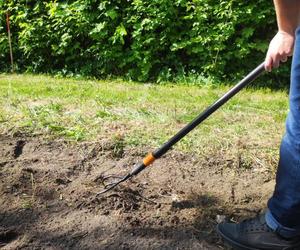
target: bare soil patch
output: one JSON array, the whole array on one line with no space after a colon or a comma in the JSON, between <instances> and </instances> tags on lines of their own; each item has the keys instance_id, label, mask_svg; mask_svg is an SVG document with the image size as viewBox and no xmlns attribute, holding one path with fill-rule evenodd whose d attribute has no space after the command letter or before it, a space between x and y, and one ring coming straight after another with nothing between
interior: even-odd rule
<instances>
[{"instance_id":1,"label":"bare soil patch","mask_svg":"<svg viewBox=\"0 0 300 250\"><path fill-rule=\"evenodd\" d=\"M234 159L218 152L212 152L204 158L172 151L134 179L123 184L117 189L102 196L94 195L102 188L99 176L104 173L125 173L138 163L149 149L134 149L125 147L120 150L110 141L71 143L61 140L51 140L40 137L10 136L0 135L0 246L4 249L225 249L215 232L216 223L225 215L228 219L239 220L247 216L253 216L264 208L273 188L272 174L258 168L244 168L237 163L239 156Z\"/></svg>"}]
</instances>

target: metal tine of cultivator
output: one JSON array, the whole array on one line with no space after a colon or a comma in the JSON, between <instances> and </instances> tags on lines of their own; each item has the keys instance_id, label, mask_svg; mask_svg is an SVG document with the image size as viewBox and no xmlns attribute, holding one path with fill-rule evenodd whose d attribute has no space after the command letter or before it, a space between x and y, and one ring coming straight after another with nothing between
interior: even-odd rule
<instances>
[{"instance_id":1,"label":"metal tine of cultivator","mask_svg":"<svg viewBox=\"0 0 300 250\"><path fill-rule=\"evenodd\" d=\"M125 176L121 176L111 175L103 177L103 181L113 178L118 180L111 182L105 185L104 184L104 189L96 194L96 196L103 194L111 190L118 185L123 182L129 179L131 176L132 175L128 174Z\"/></svg>"},{"instance_id":2,"label":"metal tine of cultivator","mask_svg":"<svg viewBox=\"0 0 300 250\"><path fill-rule=\"evenodd\" d=\"M142 163L134 168L132 171L123 177L118 176L119 181L112 182L104 186L104 190L96 194L98 195L103 194L111 190L118 185L136 175L149 166L157 159L164 155L168 151L172 148L172 146L182 139L184 137L191 131L210 116L213 113L217 110L241 90L252 82L265 71L264 68L264 63L262 63L258 66L243 79L226 93L214 103L205 110L189 123L180 130L178 132L159 148L152 153L150 153L144 158ZM108 176L103 179L104 180L108 179L113 176Z\"/></svg>"},{"instance_id":3,"label":"metal tine of cultivator","mask_svg":"<svg viewBox=\"0 0 300 250\"><path fill-rule=\"evenodd\" d=\"M112 179L122 179L125 177L123 176L113 174L105 176L103 176L101 178L101 180L104 184L107 180ZM104 186L110 185L108 184Z\"/></svg>"}]
</instances>

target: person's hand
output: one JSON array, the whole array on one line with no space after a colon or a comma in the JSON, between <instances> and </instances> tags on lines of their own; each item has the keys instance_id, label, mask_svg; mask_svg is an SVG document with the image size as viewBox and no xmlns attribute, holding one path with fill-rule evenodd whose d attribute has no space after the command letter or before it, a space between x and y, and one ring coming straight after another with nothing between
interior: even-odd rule
<instances>
[{"instance_id":1,"label":"person's hand","mask_svg":"<svg viewBox=\"0 0 300 250\"><path fill-rule=\"evenodd\" d=\"M266 56L265 63L265 70L270 72L273 68L275 68L279 67L280 62L286 62L288 57L292 56L294 44L295 36L283 31L279 31L274 37L270 43L268 51Z\"/></svg>"}]
</instances>

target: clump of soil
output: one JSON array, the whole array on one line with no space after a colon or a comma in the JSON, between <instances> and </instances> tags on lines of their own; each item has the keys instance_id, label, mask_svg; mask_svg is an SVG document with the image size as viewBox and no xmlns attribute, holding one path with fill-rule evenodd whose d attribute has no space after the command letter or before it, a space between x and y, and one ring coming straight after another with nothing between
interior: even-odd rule
<instances>
[{"instance_id":1,"label":"clump of soil","mask_svg":"<svg viewBox=\"0 0 300 250\"><path fill-rule=\"evenodd\" d=\"M1 135L0 156L0 246L4 249L181 249L220 249L224 248L214 229L220 218L239 220L247 216L254 216L264 207L274 185L271 174L254 168L241 169L237 166L233 166L234 159L227 159L225 154L212 153L204 159L173 151L136 177L104 195L97 195L102 186L99 176L107 174L126 174L140 159L141 149L131 149L122 144L122 151L116 153L113 142L107 141L78 143L74 144L64 141L22 136L16 137Z\"/></svg>"}]
</instances>

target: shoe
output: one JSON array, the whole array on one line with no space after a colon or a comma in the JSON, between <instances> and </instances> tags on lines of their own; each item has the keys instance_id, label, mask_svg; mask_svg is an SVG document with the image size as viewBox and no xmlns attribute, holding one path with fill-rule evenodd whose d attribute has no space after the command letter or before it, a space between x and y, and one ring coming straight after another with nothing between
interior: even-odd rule
<instances>
[{"instance_id":1,"label":"shoe","mask_svg":"<svg viewBox=\"0 0 300 250\"><path fill-rule=\"evenodd\" d=\"M248 250L300 250L300 237L296 237L291 239L285 239L268 227L265 220L265 214L262 214L254 218L247 219L238 224L232 223L224 223L218 224L217 229L218 234L223 238L225 242L229 244L233 249Z\"/></svg>"}]
</instances>

